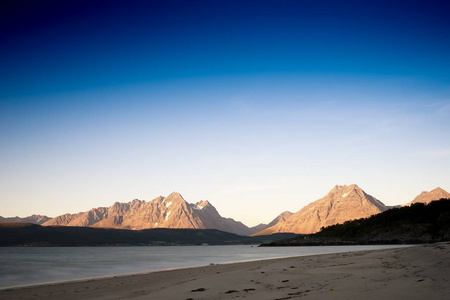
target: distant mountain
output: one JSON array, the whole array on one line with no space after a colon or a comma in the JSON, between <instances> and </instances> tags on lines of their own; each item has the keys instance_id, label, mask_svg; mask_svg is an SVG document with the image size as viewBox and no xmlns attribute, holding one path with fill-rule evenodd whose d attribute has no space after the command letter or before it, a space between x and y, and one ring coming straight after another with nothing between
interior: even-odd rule
<instances>
[{"instance_id":1,"label":"distant mountain","mask_svg":"<svg viewBox=\"0 0 450 300\"><path fill-rule=\"evenodd\" d=\"M446 191L439 187L429 192L428 191L424 191L420 194L412 201L405 205L410 205L416 203L423 203L427 204L433 201L438 200L444 198L450 198L450 194Z\"/></svg>"},{"instance_id":2,"label":"distant mountain","mask_svg":"<svg viewBox=\"0 0 450 300\"><path fill-rule=\"evenodd\" d=\"M46 222L51 219L50 217L39 215L35 215L34 213L34 215L23 218L17 217L19 216L14 217L10 217L6 218L0 216L0 223L27 223L38 224L42 224Z\"/></svg>"},{"instance_id":3,"label":"distant mountain","mask_svg":"<svg viewBox=\"0 0 450 300\"><path fill-rule=\"evenodd\" d=\"M267 225L266 224L266 228L272 227L273 226L279 223L279 222L283 222L293 214L292 212L286 211L279 215Z\"/></svg>"},{"instance_id":4,"label":"distant mountain","mask_svg":"<svg viewBox=\"0 0 450 300\"><path fill-rule=\"evenodd\" d=\"M268 224L260 224L256 226L250 228L252 237L253 236L258 236L258 233L262 231L279 223L280 222L285 221L287 217L288 217L293 214L287 210L279 215Z\"/></svg>"},{"instance_id":5,"label":"distant mountain","mask_svg":"<svg viewBox=\"0 0 450 300\"><path fill-rule=\"evenodd\" d=\"M240 235L250 235L258 231L262 227L250 228L242 223L229 218L223 218L211 204L207 201L201 201L194 204L187 203L179 193L174 192L167 197L160 196L149 202L136 199L127 203L122 203L116 202L110 207L104 207L94 208L86 212L75 214L66 214L52 219L44 223L43 226L65 226L88 227L105 228L128 229L137 230L155 228L180 228L203 229L215 229Z\"/></svg>"},{"instance_id":6,"label":"distant mountain","mask_svg":"<svg viewBox=\"0 0 450 300\"><path fill-rule=\"evenodd\" d=\"M330 226L324 228L319 232L309 235L302 235L269 243L261 246L300 246L333 245L376 244L412 244L427 243L446 242L450 241L450 199L440 199L427 204L423 203L417 203L399 208L394 208L372 216L368 218L364 218Z\"/></svg>"},{"instance_id":7,"label":"distant mountain","mask_svg":"<svg viewBox=\"0 0 450 300\"><path fill-rule=\"evenodd\" d=\"M255 235L264 235L282 232L291 232L299 234L306 234L318 232L320 228L340 223L351 220L368 217L387 210L387 208L382 202L367 194L360 188L354 184L347 186L336 186L324 197L304 207L299 211L289 216L284 220L279 222L275 225L259 232Z\"/></svg>"}]
</instances>

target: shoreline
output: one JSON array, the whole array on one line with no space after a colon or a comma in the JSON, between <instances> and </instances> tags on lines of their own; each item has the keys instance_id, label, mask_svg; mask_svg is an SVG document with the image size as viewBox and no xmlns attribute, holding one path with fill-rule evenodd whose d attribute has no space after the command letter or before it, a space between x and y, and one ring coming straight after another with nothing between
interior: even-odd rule
<instances>
[{"instance_id":1,"label":"shoreline","mask_svg":"<svg viewBox=\"0 0 450 300\"><path fill-rule=\"evenodd\" d=\"M411 299L421 299L428 297L435 299L444 299L450 292L450 287L446 283L450 278L446 271L450 269L450 243L439 243L379 250L370 250L278 258L272 258L242 262L216 264L204 266L111 276L104 278L89 279L4 289L0 290L1 299L111 299L226 299L237 298L260 299L288 299L302 297L343 299L360 297L375 299L382 297L388 299L398 299L404 297Z\"/></svg>"},{"instance_id":2,"label":"shoreline","mask_svg":"<svg viewBox=\"0 0 450 300\"><path fill-rule=\"evenodd\" d=\"M39 282L18 283L18 284L0 287L0 292L6 290L14 290L28 288L33 288L43 286L51 286L60 284L75 283L88 281L108 279L120 277L125 277L137 275L146 275L152 273L166 271L174 271L183 269L204 267L214 265L223 265L230 264L251 262L263 260L269 260L300 257L331 254L365 251L402 248L414 246L416 245L403 245L394 244L390 245L361 245L351 246L345 245L323 246L304 246L300 247L292 246L287 246L296 249L321 248L334 249L333 252L328 252L320 253L307 251L302 254L298 254L286 256L273 256L254 258L242 260L235 260L223 261L199 264L175 266L150 269L146 270L132 271L114 274L96 275L91 276L87 275L83 277L77 277L70 279L56 280L58 279ZM370 248L368 249L363 249L353 250L354 247ZM380 249L369 249L374 247L380 247ZM246 245L252 247L254 245Z\"/></svg>"}]
</instances>

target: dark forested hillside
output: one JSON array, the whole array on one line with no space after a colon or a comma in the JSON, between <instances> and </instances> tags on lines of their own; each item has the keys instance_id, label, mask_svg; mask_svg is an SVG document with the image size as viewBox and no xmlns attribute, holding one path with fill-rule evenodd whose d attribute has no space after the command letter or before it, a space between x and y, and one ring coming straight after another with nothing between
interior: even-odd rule
<instances>
[{"instance_id":1,"label":"dark forested hillside","mask_svg":"<svg viewBox=\"0 0 450 300\"><path fill-rule=\"evenodd\" d=\"M220 245L247 244L258 244L292 236L295 234L278 234L270 236L247 237L212 229L171 229L163 228L140 230L108 229L101 228L54 226L43 226L25 223L0 223L0 246L103 246L126 245L199 245L203 244Z\"/></svg>"},{"instance_id":2,"label":"dark forested hillside","mask_svg":"<svg viewBox=\"0 0 450 300\"><path fill-rule=\"evenodd\" d=\"M318 233L310 235L300 235L293 238L286 239L273 242L266 246L310 245L353 244L384 244L415 243L423 243L445 241L450 240L450 199L441 199L428 204L416 203L406 207L394 208L368 218L364 218L322 228Z\"/></svg>"}]
</instances>

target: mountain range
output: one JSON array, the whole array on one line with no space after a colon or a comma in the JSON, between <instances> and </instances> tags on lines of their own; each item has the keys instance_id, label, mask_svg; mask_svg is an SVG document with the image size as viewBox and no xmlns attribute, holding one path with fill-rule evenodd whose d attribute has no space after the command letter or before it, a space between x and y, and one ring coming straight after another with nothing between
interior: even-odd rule
<instances>
[{"instance_id":1,"label":"mountain range","mask_svg":"<svg viewBox=\"0 0 450 300\"><path fill-rule=\"evenodd\" d=\"M67 226L86 227L109 228L138 230L156 228L174 228L197 229L215 229L240 235L251 235L265 228L265 226L257 226L253 228L248 227L242 223L229 218L222 217L212 205L207 201L201 201L194 204L187 203L179 193L175 192L166 197L160 196L148 202L136 199L127 203L122 203L116 202L110 207L104 207L94 208L88 211L75 214L66 214L52 219L42 224L44 226Z\"/></svg>"},{"instance_id":2,"label":"mountain range","mask_svg":"<svg viewBox=\"0 0 450 300\"><path fill-rule=\"evenodd\" d=\"M34 214L34 215L23 218L17 217L19 216L6 218L0 216L0 223L23 223L42 224L50 220L51 218L46 216L38 215Z\"/></svg>"},{"instance_id":3,"label":"mountain range","mask_svg":"<svg viewBox=\"0 0 450 300\"><path fill-rule=\"evenodd\" d=\"M215 229L240 235L267 235L286 232L300 233L304 234L317 232L323 227L361 218L366 218L392 208L386 206L380 201L365 192L355 184L350 185L336 186L322 198L307 205L295 213L285 211L268 224L260 224L254 227L248 227L242 223L229 218L223 218L209 201L201 201L194 204L187 203L180 194L175 192L166 197L160 196L148 202L136 199L130 202L124 203L115 202L112 206L94 208L88 211L74 214L66 214L53 218L38 215L34 215L26 218L0 218L0 223L9 222L16 222L40 224L44 226L63 226L126 229L136 230L160 228ZM444 198L450 198L450 194L441 188L438 188L429 192L423 192L407 205L418 202L428 203L433 200Z\"/></svg>"}]
</instances>

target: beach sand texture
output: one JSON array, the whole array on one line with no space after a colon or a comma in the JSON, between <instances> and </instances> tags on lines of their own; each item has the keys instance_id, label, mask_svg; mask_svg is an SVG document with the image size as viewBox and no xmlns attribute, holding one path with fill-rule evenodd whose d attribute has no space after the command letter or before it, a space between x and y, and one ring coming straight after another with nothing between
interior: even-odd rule
<instances>
[{"instance_id":1,"label":"beach sand texture","mask_svg":"<svg viewBox=\"0 0 450 300\"><path fill-rule=\"evenodd\" d=\"M450 299L450 243L439 243L396 249L354 252L277 259L200 267L110 278L0 291L0 298L5 300L14 299L64 299L68 300L93 299L111 300L116 299L131 299L135 300L154 299L292 299L300 298L311 299L374 299L378 300L397 299Z\"/></svg>"}]
</instances>

